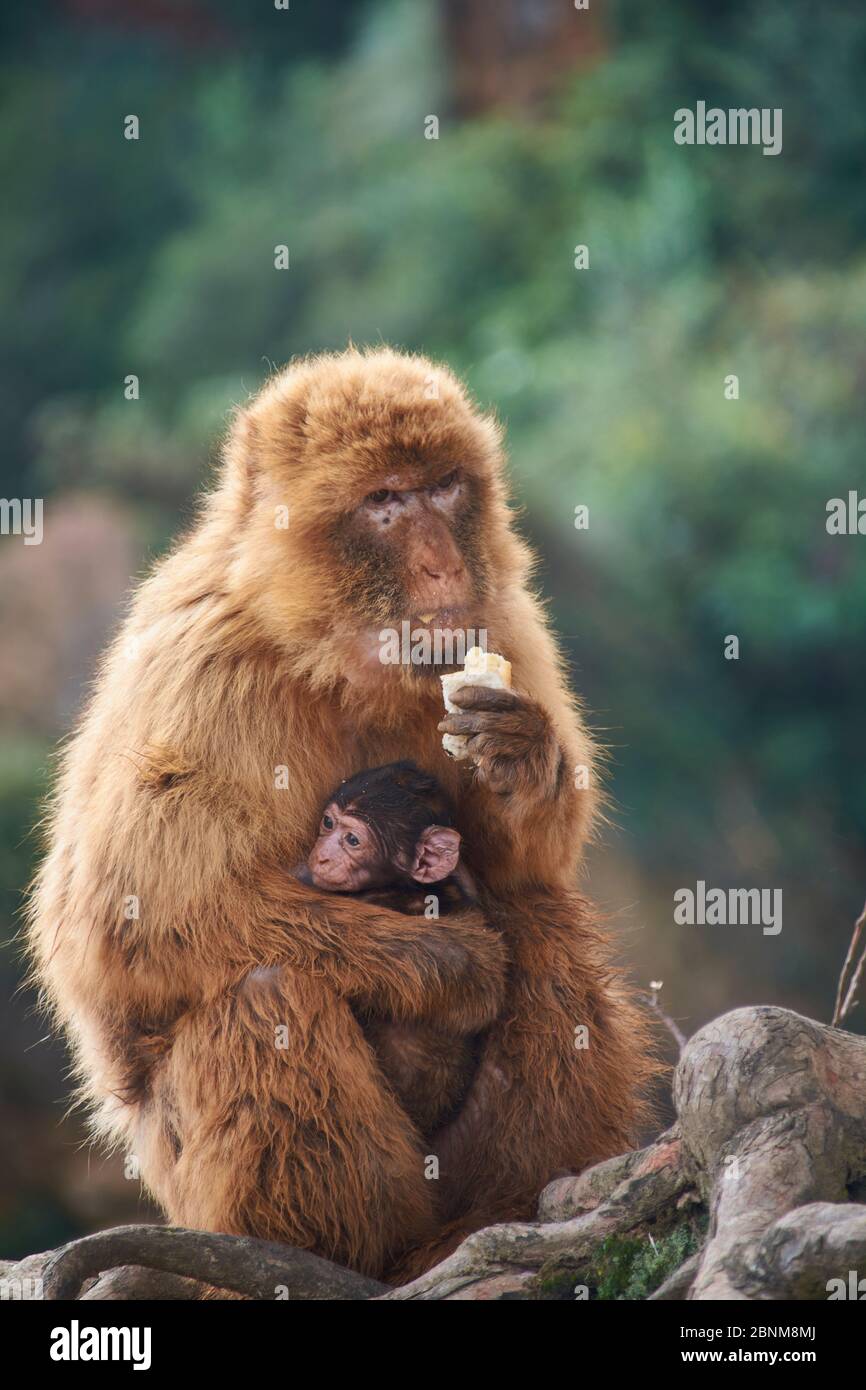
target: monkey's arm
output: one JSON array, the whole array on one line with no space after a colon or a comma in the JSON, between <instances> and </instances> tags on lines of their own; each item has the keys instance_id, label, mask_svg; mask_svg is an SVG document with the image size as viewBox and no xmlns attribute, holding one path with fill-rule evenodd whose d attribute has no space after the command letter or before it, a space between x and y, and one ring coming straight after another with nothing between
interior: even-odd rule
<instances>
[{"instance_id":1,"label":"monkey's arm","mask_svg":"<svg viewBox=\"0 0 866 1390\"><path fill-rule=\"evenodd\" d=\"M500 896L522 894L540 886L573 887L581 851L589 833L598 798L596 751L542 603L523 589L509 592L503 620L490 635L493 644L513 665L512 693L465 686L451 693L460 712L440 721L439 730L470 735L469 751L477 764L470 784L457 767L470 864L484 884Z\"/></svg>"},{"instance_id":2,"label":"monkey's arm","mask_svg":"<svg viewBox=\"0 0 866 1390\"><path fill-rule=\"evenodd\" d=\"M241 985L248 976L287 967L318 977L352 1004L398 1021L427 1020L459 1035L482 1029L497 1016L504 997L507 952L500 935L488 926L478 910L470 907L441 923L388 910L346 895L321 894L268 863L253 872L211 881L206 898L188 899L182 916L159 917L155 912L120 919L108 909L101 931L88 921L83 932L64 930L45 941L44 967L50 978L73 980L78 998L93 1001L95 981L110 977L113 983L109 1007L117 1014L130 1006L148 1015L173 1016L215 990Z\"/></svg>"},{"instance_id":3,"label":"monkey's arm","mask_svg":"<svg viewBox=\"0 0 866 1390\"><path fill-rule=\"evenodd\" d=\"M358 1005L400 1020L432 1018L442 1027L466 1033L485 1026L497 1016L504 997L507 951L500 934L489 927L478 911L471 907L449 916L446 923L405 915L347 895L318 893L271 866L264 867L258 880L266 922L259 941L267 953L277 955L269 964L288 963L321 976L340 994Z\"/></svg>"},{"instance_id":4,"label":"monkey's arm","mask_svg":"<svg viewBox=\"0 0 866 1390\"><path fill-rule=\"evenodd\" d=\"M458 714L450 714L437 726L441 732L467 736L469 753L475 763L474 778L482 796L481 817L489 823L483 838L492 840L497 852L474 864L491 889L510 892L523 887L559 881L571 885L591 806L584 791L578 790L575 772L579 762L569 731L561 732L540 702L522 693L466 685L452 693L452 701L461 708Z\"/></svg>"},{"instance_id":5,"label":"monkey's arm","mask_svg":"<svg viewBox=\"0 0 866 1390\"><path fill-rule=\"evenodd\" d=\"M497 1013L503 999L506 952L498 933L487 927L479 910L469 907L444 923L394 912L347 896L321 893L288 874L275 860L250 853L244 864L230 862L231 824L203 819L192 787L159 825L165 873L158 873L146 834L154 825L150 816L137 827L117 821L125 835L114 878L105 863L90 868L100 892L91 894L88 914L75 917L59 908L71 888L66 847L61 843L45 863L32 902L44 930L34 941L34 956L53 984L62 980L82 1003L107 1000L116 1013L130 1007L148 1016L171 1017L208 995L240 983L255 970L286 966L320 977L345 999L395 1020L430 1019L455 1032L470 1032L485 1026ZM211 849L225 849L204 859L210 872L195 878L184 872L183 847L209 832ZM140 898L128 898L129 884L146 886ZM110 997L99 985L111 978Z\"/></svg>"}]
</instances>

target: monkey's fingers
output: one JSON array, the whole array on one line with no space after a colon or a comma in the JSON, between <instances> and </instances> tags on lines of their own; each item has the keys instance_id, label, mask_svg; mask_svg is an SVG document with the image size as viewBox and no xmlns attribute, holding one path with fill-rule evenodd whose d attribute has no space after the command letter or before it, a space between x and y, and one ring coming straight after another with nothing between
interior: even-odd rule
<instances>
[{"instance_id":1,"label":"monkey's fingers","mask_svg":"<svg viewBox=\"0 0 866 1390\"><path fill-rule=\"evenodd\" d=\"M531 731L527 730L525 717L523 711L510 714L491 712L481 712L454 714L448 715L436 726L441 733L468 736L482 734L488 734L496 738L526 739L531 736Z\"/></svg>"},{"instance_id":2,"label":"monkey's fingers","mask_svg":"<svg viewBox=\"0 0 866 1390\"><path fill-rule=\"evenodd\" d=\"M473 710L510 711L525 707L528 702L511 690L472 685L463 685L449 693L451 701L462 709Z\"/></svg>"},{"instance_id":3,"label":"monkey's fingers","mask_svg":"<svg viewBox=\"0 0 866 1390\"><path fill-rule=\"evenodd\" d=\"M505 770L524 765L528 759L530 748L525 739L503 736L497 730L496 734L481 732L467 735L467 751L472 760L484 769L486 777L496 769Z\"/></svg>"}]
</instances>

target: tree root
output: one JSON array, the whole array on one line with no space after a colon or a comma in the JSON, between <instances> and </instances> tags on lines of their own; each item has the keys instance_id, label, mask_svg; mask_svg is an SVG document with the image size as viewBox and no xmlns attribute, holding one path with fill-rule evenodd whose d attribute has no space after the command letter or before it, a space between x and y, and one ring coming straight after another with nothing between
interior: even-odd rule
<instances>
[{"instance_id":1,"label":"tree root","mask_svg":"<svg viewBox=\"0 0 866 1390\"><path fill-rule=\"evenodd\" d=\"M843 1227L861 1231L860 1266L866 1265L866 1207L849 1204L849 1188L866 1174L866 1040L777 1008L738 1009L705 1027L688 1044L676 1073L674 1091L686 1162L710 1209L710 1234L688 1296L697 1299L777 1299L791 1297L782 1264L768 1256L770 1251L794 1250L798 1233L801 1251L812 1248L812 1225L816 1241L826 1219L827 1203L835 1203Z\"/></svg>"},{"instance_id":2,"label":"tree root","mask_svg":"<svg viewBox=\"0 0 866 1390\"><path fill-rule=\"evenodd\" d=\"M712 1299L765 1300L844 1297L853 1272L866 1268L866 1040L779 1008L740 1008L709 1024L686 1043L674 1080L677 1124L645 1149L613 1158L578 1176L556 1180L541 1195L537 1222L501 1224L473 1233L443 1262L405 1286L392 1289L303 1251L254 1239L157 1227L120 1227L2 1268L0 1275L15 1296L16 1281L42 1277L44 1298L199 1298L208 1285L252 1299L417 1301L526 1300L573 1296L573 1285L586 1282L600 1244L611 1236L656 1237L688 1221L697 1207L707 1210L710 1225L702 1251L688 1259L651 1296L653 1300Z\"/></svg>"},{"instance_id":3,"label":"tree root","mask_svg":"<svg viewBox=\"0 0 866 1390\"><path fill-rule=\"evenodd\" d=\"M115 1271L104 1296L158 1299L196 1296L190 1292L189 1280L195 1280L199 1295L207 1285L254 1299L332 1300L367 1299L386 1290L386 1286L305 1251L285 1245L243 1237L158 1226L127 1226L113 1229L80 1239L42 1256L35 1256L5 1269L1 1277L7 1281L41 1278L44 1300L77 1300L86 1281L106 1270Z\"/></svg>"}]
</instances>

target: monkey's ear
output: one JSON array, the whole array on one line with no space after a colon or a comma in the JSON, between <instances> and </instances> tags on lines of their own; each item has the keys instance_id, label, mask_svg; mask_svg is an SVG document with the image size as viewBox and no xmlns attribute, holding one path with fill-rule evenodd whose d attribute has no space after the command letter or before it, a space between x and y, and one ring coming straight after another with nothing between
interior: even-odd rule
<instances>
[{"instance_id":1,"label":"monkey's ear","mask_svg":"<svg viewBox=\"0 0 866 1390\"><path fill-rule=\"evenodd\" d=\"M420 883L434 883L446 878L455 871L459 861L461 836L455 829L447 827L435 825L426 828L421 834L415 847L413 860L410 870L411 878Z\"/></svg>"}]
</instances>

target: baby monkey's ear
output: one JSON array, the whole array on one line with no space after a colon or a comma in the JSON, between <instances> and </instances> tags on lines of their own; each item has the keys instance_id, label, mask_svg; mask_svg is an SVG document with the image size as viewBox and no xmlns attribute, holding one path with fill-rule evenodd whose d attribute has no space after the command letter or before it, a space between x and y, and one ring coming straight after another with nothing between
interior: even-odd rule
<instances>
[{"instance_id":1,"label":"baby monkey's ear","mask_svg":"<svg viewBox=\"0 0 866 1390\"><path fill-rule=\"evenodd\" d=\"M420 883L433 883L443 880L455 871L459 862L461 836L455 829L447 827L434 825L426 828L421 834L416 844L410 874L413 879Z\"/></svg>"}]
</instances>

